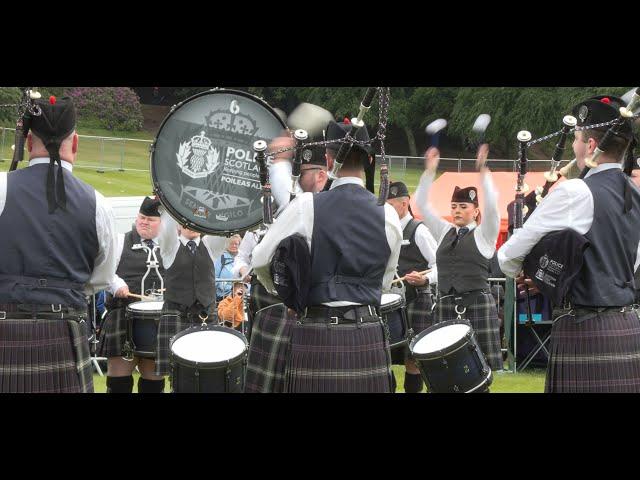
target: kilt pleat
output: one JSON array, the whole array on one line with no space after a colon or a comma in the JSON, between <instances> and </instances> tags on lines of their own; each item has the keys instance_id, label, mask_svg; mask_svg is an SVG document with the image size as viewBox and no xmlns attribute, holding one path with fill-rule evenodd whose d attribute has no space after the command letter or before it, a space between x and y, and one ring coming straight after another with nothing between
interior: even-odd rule
<instances>
[{"instance_id":1,"label":"kilt pleat","mask_svg":"<svg viewBox=\"0 0 640 480\"><path fill-rule=\"evenodd\" d=\"M290 352L285 373L285 391L296 393L344 393L349 392L386 393L391 392L390 352L381 321L374 323L363 323L359 327L353 324L330 326L323 324L297 324L292 327Z\"/></svg>"},{"instance_id":2,"label":"kilt pleat","mask_svg":"<svg viewBox=\"0 0 640 480\"><path fill-rule=\"evenodd\" d=\"M490 293L481 293L476 299L474 303L466 308L466 312L462 316L470 322L476 336L479 346L492 370L503 370L503 364L499 323L495 301L493 297ZM438 299L434 312L434 322L438 323L457 319L458 315L455 311L455 302L453 296L446 296Z\"/></svg>"},{"instance_id":3,"label":"kilt pleat","mask_svg":"<svg viewBox=\"0 0 640 480\"><path fill-rule=\"evenodd\" d=\"M270 306L282 303L282 300L275 296L270 294L260 283L257 282L252 284L251 289L249 303L250 312L255 316L260 310Z\"/></svg>"},{"instance_id":4,"label":"kilt pleat","mask_svg":"<svg viewBox=\"0 0 640 480\"><path fill-rule=\"evenodd\" d=\"M2 361L0 365L0 393L86 393L93 392L93 381L86 322L79 323L75 320L57 320L43 319L39 320L8 319L0 321L0 357Z\"/></svg>"},{"instance_id":5,"label":"kilt pleat","mask_svg":"<svg viewBox=\"0 0 640 480\"><path fill-rule=\"evenodd\" d=\"M280 303L258 311L254 318L248 356L245 386L245 393L284 393L285 372L292 328L296 322L296 317L288 314L287 307Z\"/></svg>"},{"instance_id":6,"label":"kilt pleat","mask_svg":"<svg viewBox=\"0 0 640 480\"><path fill-rule=\"evenodd\" d=\"M419 293L415 300L407 304L407 314L410 327L413 329L413 334L416 335L434 324L434 318L432 313L433 305L431 294L427 293Z\"/></svg>"},{"instance_id":7,"label":"kilt pleat","mask_svg":"<svg viewBox=\"0 0 640 480\"><path fill-rule=\"evenodd\" d=\"M553 324L549 348L550 356L545 383L545 393L585 393L640 392L640 320L635 312L606 312L582 321L581 317L568 314L558 318Z\"/></svg>"},{"instance_id":8,"label":"kilt pleat","mask_svg":"<svg viewBox=\"0 0 640 480\"><path fill-rule=\"evenodd\" d=\"M101 330L99 339L98 356L105 357L116 357L125 355L123 350L127 339L127 331L126 306L109 310L106 316Z\"/></svg>"},{"instance_id":9,"label":"kilt pleat","mask_svg":"<svg viewBox=\"0 0 640 480\"><path fill-rule=\"evenodd\" d=\"M182 331L192 326L202 324L201 320L196 316L188 315L187 313L171 309L164 307L158 326L157 345L157 355L155 361L156 370L154 375L162 376L166 376L171 373L170 358L170 341L173 336Z\"/></svg>"}]
</instances>

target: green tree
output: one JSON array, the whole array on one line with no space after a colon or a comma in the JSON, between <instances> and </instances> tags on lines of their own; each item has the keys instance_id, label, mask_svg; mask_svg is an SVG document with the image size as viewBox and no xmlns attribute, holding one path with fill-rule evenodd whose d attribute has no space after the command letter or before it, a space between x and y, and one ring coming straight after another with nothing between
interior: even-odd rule
<instances>
[{"instance_id":1,"label":"green tree","mask_svg":"<svg viewBox=\"0 0 640 480\"><path fill-rule=\"evenodd\" d=\"M16 87L0 87L0 105L13 105L19 103L21 96L21 90ZM17 107L13 106L8 106L6 107L0 107L0 121L4 124L10 126L14 126L17 119Z\"/></svg>"}]
</instances>

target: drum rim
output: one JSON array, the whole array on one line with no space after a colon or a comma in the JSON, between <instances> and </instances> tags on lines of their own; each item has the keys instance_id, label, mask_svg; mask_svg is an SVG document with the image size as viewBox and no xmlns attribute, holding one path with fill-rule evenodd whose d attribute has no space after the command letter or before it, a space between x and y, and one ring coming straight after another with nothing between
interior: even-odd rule
<instances>
[{"instance_id":1,"label":"drum rim","mask_svg":"<svg viewBox=\"0 0 640 480\"><path fill-rule=\"evenodd\" d=\"M380 300L380 314L387 313L395 310L401 308L406 308L406 299L400 294L391 293L389 294L382 294L385 295L395 295L399 297L399 301L394 302L382 305L382 295Z\"/></svg>"},{"instance_id":2,"label":"drum rim","mask_svg":"<svg viewBox=\"0 0 640 480\"><path fill-rule=\"evenodd\" d=\"M433 359L445 356L454 352L470 341L474 334L473 328L471 324L468 320L450 320L437 323L424 330L414 337L409 344L410 354L417 359ZM415 353L414 350L415 345L423 338L430 333L436 330L449 326L455 325L458 324L463 324L470 327L470 331L457 341L443 349L427 353Z\"/></svg>"},{"instance_id":3,"label":"drum rim","mask_svg":"<svg viewBox=\"0 0 640 480\"><path fill-rule=\"evenodd\" d=\"M207 325L195 325L179 332L170 339L169 348L171 363L179 363L179 365L202 368L215 368L227 365L232 365L236 363L248 354L248 342L246 338L242 333L230 328L218 325L205 324ZM245 346L244 350L239 354L229 359L215 362L199 362L186 359L174 353L172 346L179 338L198 331L224 331L232 334L239 338L244 342ZM172 362L175 358L180 359L180 362Z\"/></svg>"},{"instance_id":4,"label":"drum rim","mask_svg":"<svg viewBox=\"0 0 640 480\"><path fill-rule=\"evenodd\" d=\"M152 315L157 315L162 316L164 301L160 302L161 306L159 310L149 310L151 309L143 310L136 310L130 307L137 304L142 303L153 303L150 301L136 301L138 302L133 302L125 306L126 312L130 312L137 315L140 314L144 316L145 314L149 316Z\"/></svg>"},{"instance_id":5,"label":"drum rim","mask_svg":"<svg viewBox=\"0 0 640 480\"><path fill-rule=\"evenodd\" d=\"M175 220L182 226L201 233L216 236L229 237L240 232L253 229L260 225L262 220L257 221L256 223L239 229L229 230L215 230L197 225L184 217L173 208L166 199L165 195L159 188L159 184L153 166L153 159L156 151L155 147L162 130L170 117L174 115L176 111L197 98L202 96L222 93L247 97L266 108L277 120L285 131L289 129L285 123L270 105L262 99L250 93L232 89L218 88L214 88L196 94L172 106L170 110L161 123L150 147L149 164L150 173L153 191L156 194L162 205L172 217Z\"/></svg>"}]
</instances>

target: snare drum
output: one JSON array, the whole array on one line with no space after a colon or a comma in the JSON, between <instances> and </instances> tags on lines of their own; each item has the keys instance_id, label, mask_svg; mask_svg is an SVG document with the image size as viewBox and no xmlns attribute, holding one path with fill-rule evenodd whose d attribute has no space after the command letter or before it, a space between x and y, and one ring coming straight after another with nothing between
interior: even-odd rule
<instances>
[{"instance_id":1,"label":"snare drum","mask_svg":"<svg viewBox=\"0 0 640 480\"><path fill-rule=\"evenodd\" d=\"M129 304L126 309L127 333L127 337L131 345L134 356L146 358L156 358L157 352L157 341L158 325L162 315L163 301L142 301Z\"/></svg>"},{"instance_id":2,"label":"snare drum","mask_svg":"<svg viewBox=\"0 0 640 480\"><path fill-rule=\"evenodd\" d=\"M382 294L380 310L383 323L388 327L390 339L390 348L402 347L408 343L409 335L409 331L408 318L406 312L405 302L402 296L394 293Z\"/></svg>"},{"instance_id":3,"label":"snare drum","mask_svg":"<svg viewBox=\"0 0 640 480\"><path fill-rule=\"evenodd\" d=\"M486 391L492 381L492 372L479 346L470 323L465 320L454 320L439 323L428 328L411 340L409 347L412 355L430 392L435 393L469 393Z\"/></svg>"},{"instance_id":4,"label":"snare drum","mask_svg":"<svg viewBox=\"0 0 640 480\"><path fill-rule=\"evenodd\" d=\"M170 345L171 378L172 392L177 393L240 393L244 391L244 386L248 345L246 338L239 332L229 328L215 325L202 325L189 328L180 332L171 339Z\"/></svg>"},{"instance_id":5,"label":"snare drum","mask_svg":"<svg viewBox=\"0 0 640 480\"><path fill-rule=\"evenodd\" d=\"M194 96L174 106L161 125L151 149L151 173L154 189L165 208L179 224L202 233L225 236L257 227L262 222L261 185L253 145L256 140L263 140L268 143L286 129L284 122L270 106L255 96L240 91L221 89L214 89Z\"/></svg>"}]
</instances>

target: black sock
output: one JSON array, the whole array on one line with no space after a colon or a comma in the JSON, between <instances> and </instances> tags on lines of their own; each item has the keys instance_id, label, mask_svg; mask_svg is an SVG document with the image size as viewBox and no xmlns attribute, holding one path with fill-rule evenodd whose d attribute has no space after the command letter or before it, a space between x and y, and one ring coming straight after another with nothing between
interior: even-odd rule
<instances>
[{"instance_id":1,"label":"black sock","mask_svg":"<svg viewBox=\"0 0 640 480\"><path fill-rule=\"evenodd\" d=\"M405 371L405 378L404 383L405 393L420 393L423 388L423 382L422 378L420 374L411 374Z\"/></svg>"},{"instance_id":2,"label":"black sock","mask_svg":"<svg viewBox=\"0 0 640 480\"><path fill-rule=\"evenodd\" d=\"M165 385L165 379L157 380L151 380L140 377L138 381L138 393L163 393Z\"/></svg>"},{"instance_id":3,"label":"black sock","mask_svg":"<svg viewBox=\"0 0 640 480\"><path fill-rule=\"evenodd\" d=\"M133 387L133 376L129 376L117 377L107 376L106 382L107 388L107 393L132 393Z\"/></svg>"}]
</instances>

